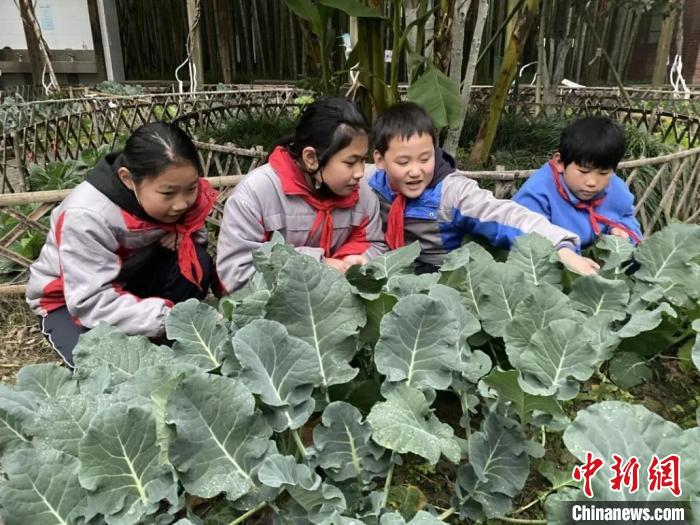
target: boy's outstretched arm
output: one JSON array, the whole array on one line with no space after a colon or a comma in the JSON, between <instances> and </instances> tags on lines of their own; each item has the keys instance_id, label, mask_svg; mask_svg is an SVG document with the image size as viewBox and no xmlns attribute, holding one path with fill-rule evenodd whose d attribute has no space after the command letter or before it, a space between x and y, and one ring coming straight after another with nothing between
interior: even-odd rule
<instances>
[{"instance_id":1,"label":"boy's outstretched arm","mask_svg":"<svg viewBox=\"0 0 700 525\"><path fill-rule=\"evenodd\" d=\"M555 247L563 264L576 273L587 275L596 273L599 267L595 262L578 254L580 243L578 236L562 228L552 224L542 215L526 208L511 200L496 199L490 191L480 188L475 181L465 178L454 177L442 190L456 196L455 207L455 223L466 233L475 233L485 237L495 246L509 249L516 237L528 233L536 233L548 239ZM460 188L449 188L453 183Z\"/></svg>"},{"instance_id":2,"label":"boy's outstretched arm","mask_svg":"<svg viewBox=\"0 0 700 525\"><path fill-rule=\"evenodd\" d=\"M534 212L511 200L497 199L490 191L480 188L475 181L455 174L444 181L443 192L448 198L454 210L453 223L465 233L473 233L485 237L493 246L509 249L516 237L528 233L536 233L546 238L556 247L568 247L576 251L581 242L576 234L552 224L541 214Z\"/></svg>"}]
</instances>

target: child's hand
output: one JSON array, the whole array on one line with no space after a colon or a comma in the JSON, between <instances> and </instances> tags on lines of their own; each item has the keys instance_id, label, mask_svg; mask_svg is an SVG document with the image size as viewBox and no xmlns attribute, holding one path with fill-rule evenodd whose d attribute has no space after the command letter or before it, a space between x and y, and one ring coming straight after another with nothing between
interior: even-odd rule
<instances>
[{"instance_id":1,"label":"child's hand","mask_svg":"<svg viewBox=\"0 0 700 525\"><path fill-rule=\"evenodd\" d=\"M629 240L629 235L625 232L619 228L613 227L610 232L611 235L617 236L622 238L626 240Z\"/></svg>"},{"instance_id":2,"label":"child's hand","mask_svg":"<svg viewBox=\"0 0 700 525\"><path fill-rule=\"evenodd\" d=\"M163 236L159 241L160 245L168 249L175 251L179 249L181 241L176 232L170 232Z\"/></svg>"},{"instance_id":3,"label":"child's hand","mask_svg":"<svg viewBox=\"0 0 700 525\"><path fill-rule=\"evenodd\" d=\"M330 258L326 258L322 261L326 264L344 274L351 265L351 264L346 261L341 259Z\"/></svg>"},{"instance_id":4,"label":"child's hand","mask_svg":"<svg viewBox=\"0 0 700 525\"><path fill-rule=\"evenodd\" d=\"M344 262L348 263L349 266L356 265L364 265L369 262L368 258L362 255L349 255L342 258Z\"/></svg>"},{"instance_id":5,"label":"child's hand","mask_svg":"<svg viewBox=\"0 0 700 525\"><path fill-rule=\"evenodd\" d=\"M589 275L596 274L600 267L596 262L591 259L578 255L575 251L569 248L563 248L557 251L562 263L570 270L581 275Z\"/></svg>"}]
</instances>

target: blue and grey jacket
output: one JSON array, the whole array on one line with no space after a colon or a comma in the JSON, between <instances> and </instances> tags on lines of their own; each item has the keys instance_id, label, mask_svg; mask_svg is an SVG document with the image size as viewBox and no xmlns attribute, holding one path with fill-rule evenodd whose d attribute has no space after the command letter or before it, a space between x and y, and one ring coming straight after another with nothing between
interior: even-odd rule
<instances>
[{"instance_id":1,"label":"blue and grey jacket","mask_svg":"<svg viewBox=\"0 0 700 525\"><path fill-rule=\"evenodd\" d=\"M480 188L476 182L457 172L454 159L437 147L434 178L424 192L417 198L406 200L404 219L405 241L407 245L418 240L421 247L421 253L418 259L418 271L429 271L440 266L447 254L461 245L463 236L468 233L484 237L495 247L510 248L515 238L526 233L536 233L548 239L558 248L569 246L573 249L578 249L579 239L575 234L552 224L542 216L510 200L497 199L490 191ZM396 194L391 188L385 171L378 170L370 177L369 185L379 197L381 213L385 229L390 208Z\"/></svg>"}]
</instances>

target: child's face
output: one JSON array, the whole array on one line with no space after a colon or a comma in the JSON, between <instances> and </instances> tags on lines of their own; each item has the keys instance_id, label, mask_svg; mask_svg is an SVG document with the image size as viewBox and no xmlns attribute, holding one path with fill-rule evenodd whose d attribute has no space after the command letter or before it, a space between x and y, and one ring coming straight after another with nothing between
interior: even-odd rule
<instances>
[{"instance_id":1,"label":"child's face","mask_svg":"<svg viewBox=\"0 0 700 525\"><path fill-rule=\"evenodd\" d=\"M339 196L346 196L351 194L357 187L364 175L364 165L369 147L369 140L367 134L359 134L353 138L349 145L335 153L315 176L316 180L324 183L335 194ZM306 167L312 172L319 168L313 165L314 161L307 162L305 158Z\"/></svg>"},{"instance_id":2,"label":"child's face","mask_svg":"<svg viewBox=\"0 0 700 525\"><path fill-rule=\"evenodd\" d=\"M198 193L198 174L195 167L189 164L181 166L171 166L155 177L148 177L135 184L126 168L120 168L119 175L125 185L134 191L140 204L148 215L163 223L176 223L188 209L195 203Z\"/></svg>"},{"instance_id":3,"label":"child's face","mask_svg":"<svg viewBox=\"0 0 700 525\"><path fill-rule=\"evenodd\" d=\"M579 199L583 201L590 200L607 187L612 176L613 172L612 168L601 169L581 166L574 162L572 162L564 168L563 163L559 162L561 172L563 169L563 177L566 184L572 193Z\"/></svg>"},{"instance_id":4,"label":"child's face","mask_svg":"<svg viewBox=\"0 0 700 525\"><path fill-rule=\"evenodd\" d=\"M377 167L386 171L391 188L398 193L402 194L407 198L415 198L421 195L433 179L435 164L435 148L431 134L413 134L406 140L399 137L392 138L384 155L375 150L374 155L374 160Z\"/></svg>"}]
</instances>

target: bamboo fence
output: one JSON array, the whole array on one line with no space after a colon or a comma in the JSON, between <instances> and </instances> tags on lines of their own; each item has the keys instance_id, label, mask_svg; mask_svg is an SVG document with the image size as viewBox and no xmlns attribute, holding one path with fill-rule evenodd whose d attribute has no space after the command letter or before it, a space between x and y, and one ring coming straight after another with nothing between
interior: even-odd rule
<instances>
[{"instance_id":1,"label":"bamboo fence","mask_svg":"<svg viewBox=\"0 0 700 525\"><path fill-rule=\"evenodd\" d=\"M100 97L19 104L13 114L4 116L0 147L0 169L3 179L3 193L0 197L0 219L11 222L12 226L0 239L0 258L6 259L15 269L10 280L0 286L0 295L22 293L31 261L21 253L18 243L29 232L48 233L48 216L70 190L30 192L13 191L22 187L21 176L12 183L7 176L13 171L24 174L28 163L77 158L87 148L110 144L144 123L156 120L174 121L194 136L204 174L222 191L209 221L214 228L218 227L225 200L236 183L248 172L260 164L266 155L262 148L243 149L231 144L216 144L198 139L202 133L218 128L239 117L275 118L296 107L295 98L309 93L289 86L269 86L256 88L245 87L224 91L205 91L194 96L169 93L150 94L132 97ZM693 111L677 113L672 105L676 100L669 93L640 90L632 98L640 103L632 109L620 103L619 93L610 89L587 89L583 90L560 90L558 110L567 115L604 114L688 144L689 148L669 155L623 162L618 169L636 198L636 209L644 232L648 234L673 220L689 223L700 223L700 153L699 120ZM461 172L465 176L490 183L497 198L509 198L515 191L519 182L535 170ZM526 88L511 95L509 109L535 118L534 91ZM476 89L474 100L475 105L486 103L487 88ZM682 103L692 103L693 99L682 99Z\"/></svg>"}]
</instances>

